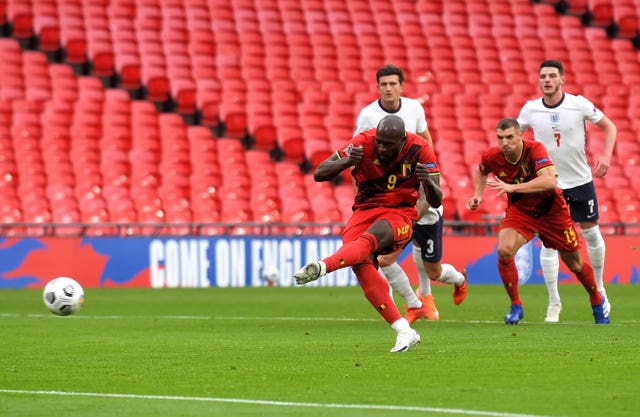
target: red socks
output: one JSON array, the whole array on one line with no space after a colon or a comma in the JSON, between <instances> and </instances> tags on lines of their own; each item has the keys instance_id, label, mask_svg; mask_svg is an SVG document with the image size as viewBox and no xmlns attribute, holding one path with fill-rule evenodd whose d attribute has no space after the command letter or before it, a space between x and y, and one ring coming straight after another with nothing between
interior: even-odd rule
<instances>
[{"instance_id":1,"label":"red socks","mask_svg":"<svg viewBox=\"0 0 640 417\"><path fill-rule=\"evenodd\" d=\"M389 286L386 280L381 276L371 260L368 260L352 267L358 279L365 296L370 303L390 325L402 317L390 295Z\"/></svg>"},{"instance_id":2,"label":"red socks","mask_svg":"<svg viewBox=\"0 0 640 417\"><path fill-rule=\"evenodd\" d=\"M499 258L498 267L503 284L511 300L511 304L517 304L522 305L518 290L518 274L515 266L514 257L507 259ZM602 301L602 295L598 292L593 269L588 262L584 259L582 271L576 274L577 278L589 294L590 302L592 306L599 305Z\"/></svg>"},{"instance_id":3,"label":"red socks","mask_svg":"<svg viewBox=\"0 0 640 417\"><path fill-rule=\"evenodd\" d=\"M378 249L377 239L372 234L366 233L354 240L346 243L333 254L323 260L326 265L326 272L329 273L341 268L349 266L353 266L362 261L368 259L370 255Z\"/></svg>"},{"instance_id":4,"label":"red socks","mask_svg":"<svg viewBox=\"0 0 640 417\"><path fill-rule=\"evenodd\" d=\"M576 274L576 277L587 291L589 295L591 305L596 306L602 302L602 298L601 294L597 291L597 285L595 281L594 272L592 266L585 260L583 260L583 267L581 272Z\"/></svg>"},{"instance_id":5,"label":"red socks","mask_svg":"<svg viewBox=\"0 0 640 417\"><path fill-rule=\"evenodd\" d=\"M515 265L514 256L508 259L500 258L498 260L498 269L505 288L510 298L512 306L514 304L522 305L522 301L520 298L518 288L518 273Z\"/></svg>"},{"instance_id":6,"label":"red socks","mask_svg":"<svg viewBox=\"0 0 640 417\"><path fill-rule=\"evenodd\" d=\"M366 233L350 242L346 243L333 254L323 260L326 265L326 272L329 273L341 268L350 266L352 267L366 298L376 310L390 325L402 317L390 295L389 286L386 280L380 275L374 262L370 257L378 248L377 239L372 234Z\"/></svg>"}]
</instances>

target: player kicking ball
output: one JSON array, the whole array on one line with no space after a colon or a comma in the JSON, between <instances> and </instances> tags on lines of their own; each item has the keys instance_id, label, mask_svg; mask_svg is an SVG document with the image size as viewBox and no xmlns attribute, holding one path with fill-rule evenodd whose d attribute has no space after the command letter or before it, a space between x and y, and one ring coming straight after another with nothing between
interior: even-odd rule
<instances>
[{"instance_id":1,"label":"player kicking ball","mask_svg":"<svg viewBox=\"0 0 640 417\"><path fill-rule=\"evenodd\" d=\"M383 117L375 129L367 130L355 136L343 147L320 164L314 173L315 181L329 181L353 166L351 173L355 181L357 191L354 199L353 214L346 225L342 237L343 245L333 254L319 261L311 261L294 274L296 284L302 285L341 268L351 267L355 274L368 301L397 334L396 343L390 352L405 352L420 342L420 336L401 315L390 294L389 285L379 272L377 257L381 254L393 253L410 242L412 234L412 225L417 219L416 202L418 198L418 188L421 183L428 203L436 208L442 202L442 193L438 185L439 173L433 149L425 140L416 134L406 132L403 119L395 115Z\"/></svg>"}]
</instances>

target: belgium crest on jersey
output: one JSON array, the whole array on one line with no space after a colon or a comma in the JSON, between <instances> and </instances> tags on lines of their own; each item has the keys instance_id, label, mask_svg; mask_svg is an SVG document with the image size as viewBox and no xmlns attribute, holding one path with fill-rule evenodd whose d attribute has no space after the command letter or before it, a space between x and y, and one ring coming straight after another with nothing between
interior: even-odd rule
<instances>
[{"instance_id":1,"label":"belgium crest on jersey","mask_svg":"<svg viewBox=\"0 0 640 417\"><path fill-rule=\"evenodd\" d=\"M406 178L407 177L411 176L412 172L412 166L410 162L405 161L402 163L401 172L401 176Z\"/></svg>"}]
</instances>

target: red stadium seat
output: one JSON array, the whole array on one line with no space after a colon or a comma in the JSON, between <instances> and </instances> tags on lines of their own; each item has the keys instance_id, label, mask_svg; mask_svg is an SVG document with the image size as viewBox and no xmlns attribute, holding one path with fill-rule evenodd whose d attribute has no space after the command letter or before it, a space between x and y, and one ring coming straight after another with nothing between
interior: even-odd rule
<instances>
[{"instance_id":1,"label":"red stadium seat","mask_svg":"<svg viewBox=\"0 0 640 417\"><path fill-rule=\"evenodd\" d=\"M13 1L8 1L6 9L8 21L11 22L12 32L13 36L19 39L27 39L33 37L33 23L34 17L31 2Z\"/></svg>"},{"instance_id":2,"label":"red stadium seat","mask_svg":"<svg viewBox=\"0 0 640 417\"><path fill-rule=\"evenodd\" d=\"M588 0L589 5L589 9L592 17L591 24L596 26L605 27L609 25L614 22L614 6L612 0Z\"/></svg>"},{"instance_id":3,"label":"red stadium seat","mask_svg":"<svg viewBox=\"0 0 640 417\"><path fill-rule=\"evenodd\" d=\"M38 46L40 50L47 51L57 51L60 47L60 25L58 20L57 13L55 10L50 14L46 14L43 10L36 9L36 12L34 16L33 25L34 34L38 37Z\"/></svg>"},{"instance_id":4,"label":"red stadium seat","mask_svg":"<svg viewBox=\"0 0 640 417\"><path fill-rule=\"evenodd\" d=\"M638 8L640 4L634 4L632 0L625 4L616 4L613 10L614 17L616 25L617 36L629 38L633 38L640 33L640 11Z\"/></svg>"},{"instance_id":5,"label":"red stadium seat","mask_svg":"<svg viewBox=\"0 0 640 417\"><path fill-rule=\"evenodd\" d=\"M304 158L304 138L302 129L296 126L280 126L278 129L278 136L277 141L280 148L283 152L283 157L285 160L297 162L302 162Z\"/></svg>"},{"instance_id":6,"label":"red stadium seat","mask_svg":"<svg viewBox=\"0 0 640 417\"><path fill-rule=\"evenodd\" d=\"M587 11L589 6L589 0L566 0L565 2L567 6L564 12L568 14L582 17Z\"/></svg>"},{"instance_id":7,"label":"red stadium seat","mask_svg":"<svg viewBox=\"0 0 640 417\"><path fill-rule=\"evenodd\" d=\"M315 169L319 164L330 156L335 151L331 148L331 144L326 134L325 129L305 129L303 133L305 137L304 142L304 151L307 159L311 165L311 169Z\"/></svg>"},{"instance_id":8,"label":"red stadium seat","mask_svg":"<svg viewBox=\"0 0 640 417\"><path fill-rule=\"evenodd\" d=\"M599 199L598 205L599 211L599 224L601 232L606 235L611 234L615 234L616 229L615 224L621 222L621 216L616 206L615 202L609 200L603 199Z\"/></svg>"},{"instance_id":9,"label":"red stadium seat","mask_svg":"<svg viewBox=\"0 0 640 417\"><path fill-rule=\"evenodd\" d=\"M275 148L277 137L277 131L273 121L273 116L269 113L259 113L251 114L248 115L248 130L251 137L251 147L257 149L270 151Z\"/></svg>"},{"instance_id":10,"label":"red stadium seat","mask_svg":"<svg viewBox=\"0 0 640 417\"><path fill-rule=\"evenodd\" d=\"M145 63L145 59L142 60L141 75L142 81L147 93L146 96L147 99L155 102L163 102L169 100L170 84L165 68L161 66L157 66L152 64L147 66ZM147 61L150 57L146 57Z\"/></svg>"},{"instance_id":11,"label":"red stadium seat","mask_svg":"<svg viewBox=\"0 0 640 417\"><path fill-rule=\"evenodd\" d=\"M87 38L83 16L80 9L77 4L60 2L58 6L60 29L61 46L63 47L65 55L65 62L72 64L82 64L86 62L87 58Z\"/></svg>"},{"instance_id":12,"label":"red stadium seat","mask_svg":"<svg viewBox=\"0 0 640 417\"><path fill-rule=\"evenodd\" d=\"M196 105L201 117L201 124L209 126L218 126L220 119L220 112L221 94L220 85L217 80L209 79L196 80Z\"/></svg>"},{"instance_id":13,"label":"red stadium seat","mask_svg":"<svg viewBox=\"0 0 640 417\"><path fill-rule=\"evenodd\" d=\"M179 79L171 79L171 94L176 103L176 108L177 112L183 115L193 115L196 110L196 101L197 87L195 82L189 78L183 78Z\"/></svg>"},{"instance_id":14,"label":"red stadium seat","mask_svg":"<svg viewBox=\"0 0 640 417\"><path fill-rule=\"evenodd\" d=\"M247 131L247 116L245 103L223 102L219 106L219 116L220 120L224 125L224 135L231 137L240 138L245 136Z\"/></svg>"}]
</instances>

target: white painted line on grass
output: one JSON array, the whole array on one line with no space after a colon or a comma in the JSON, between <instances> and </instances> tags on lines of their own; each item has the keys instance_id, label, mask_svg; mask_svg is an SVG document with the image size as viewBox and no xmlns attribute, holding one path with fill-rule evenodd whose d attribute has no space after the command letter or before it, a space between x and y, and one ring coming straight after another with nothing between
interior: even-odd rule
<instances>
[{"instance_id":1,"label":"white painted line on grass","mask_svg":"<svg viewBox=\"0 0 640 417\"><path fill-rule=\"evenodd\" d=\"M211 402L290 407L313 408L345 409L377 410L426 412L470 416L505 417L550 417L541 415L485 411L431 407L391 405L357 404L317 403L260 400L208 397L197 397L154 395L122 394L116 393L65 392L61 391L0 389L0 393L27 395L67 396L113 398L122 398L146 400L189 401L200 402Z\"/></svg>"},{"instance_id":2,"label":"white painted line on grass","mask_svg":"<svg viewBox=\"0 0 640 417\"><path fill-rule=\"evenodd\" d=\"M99 320L140 319L146 319L153 318L171 320L227 320L250 321L322 321L345 322L379 322L380 318L320 317L297 317L293 316L287 317L278 316L270 317L266 316L258 317L232 316L167 315L154 316L134 315L130 316L118 315L88 315L81 313L63 317L45 313L0 313L0 318L39 318L62 319L66 320L73 319L95 319ZM593 321L562 321L559 323L546 323L541 320L537 321L521 321L521 325L541 325L546 326L569 325L584 325L593 326ZM441 319L436 322L445 323L503 324L503 320L455 320ZM612 326L630 324L640 324L640 320L616 320L611 323ZM431 322L427 320L419 323L427 322Z\"/></svg>"}]
</instances>

